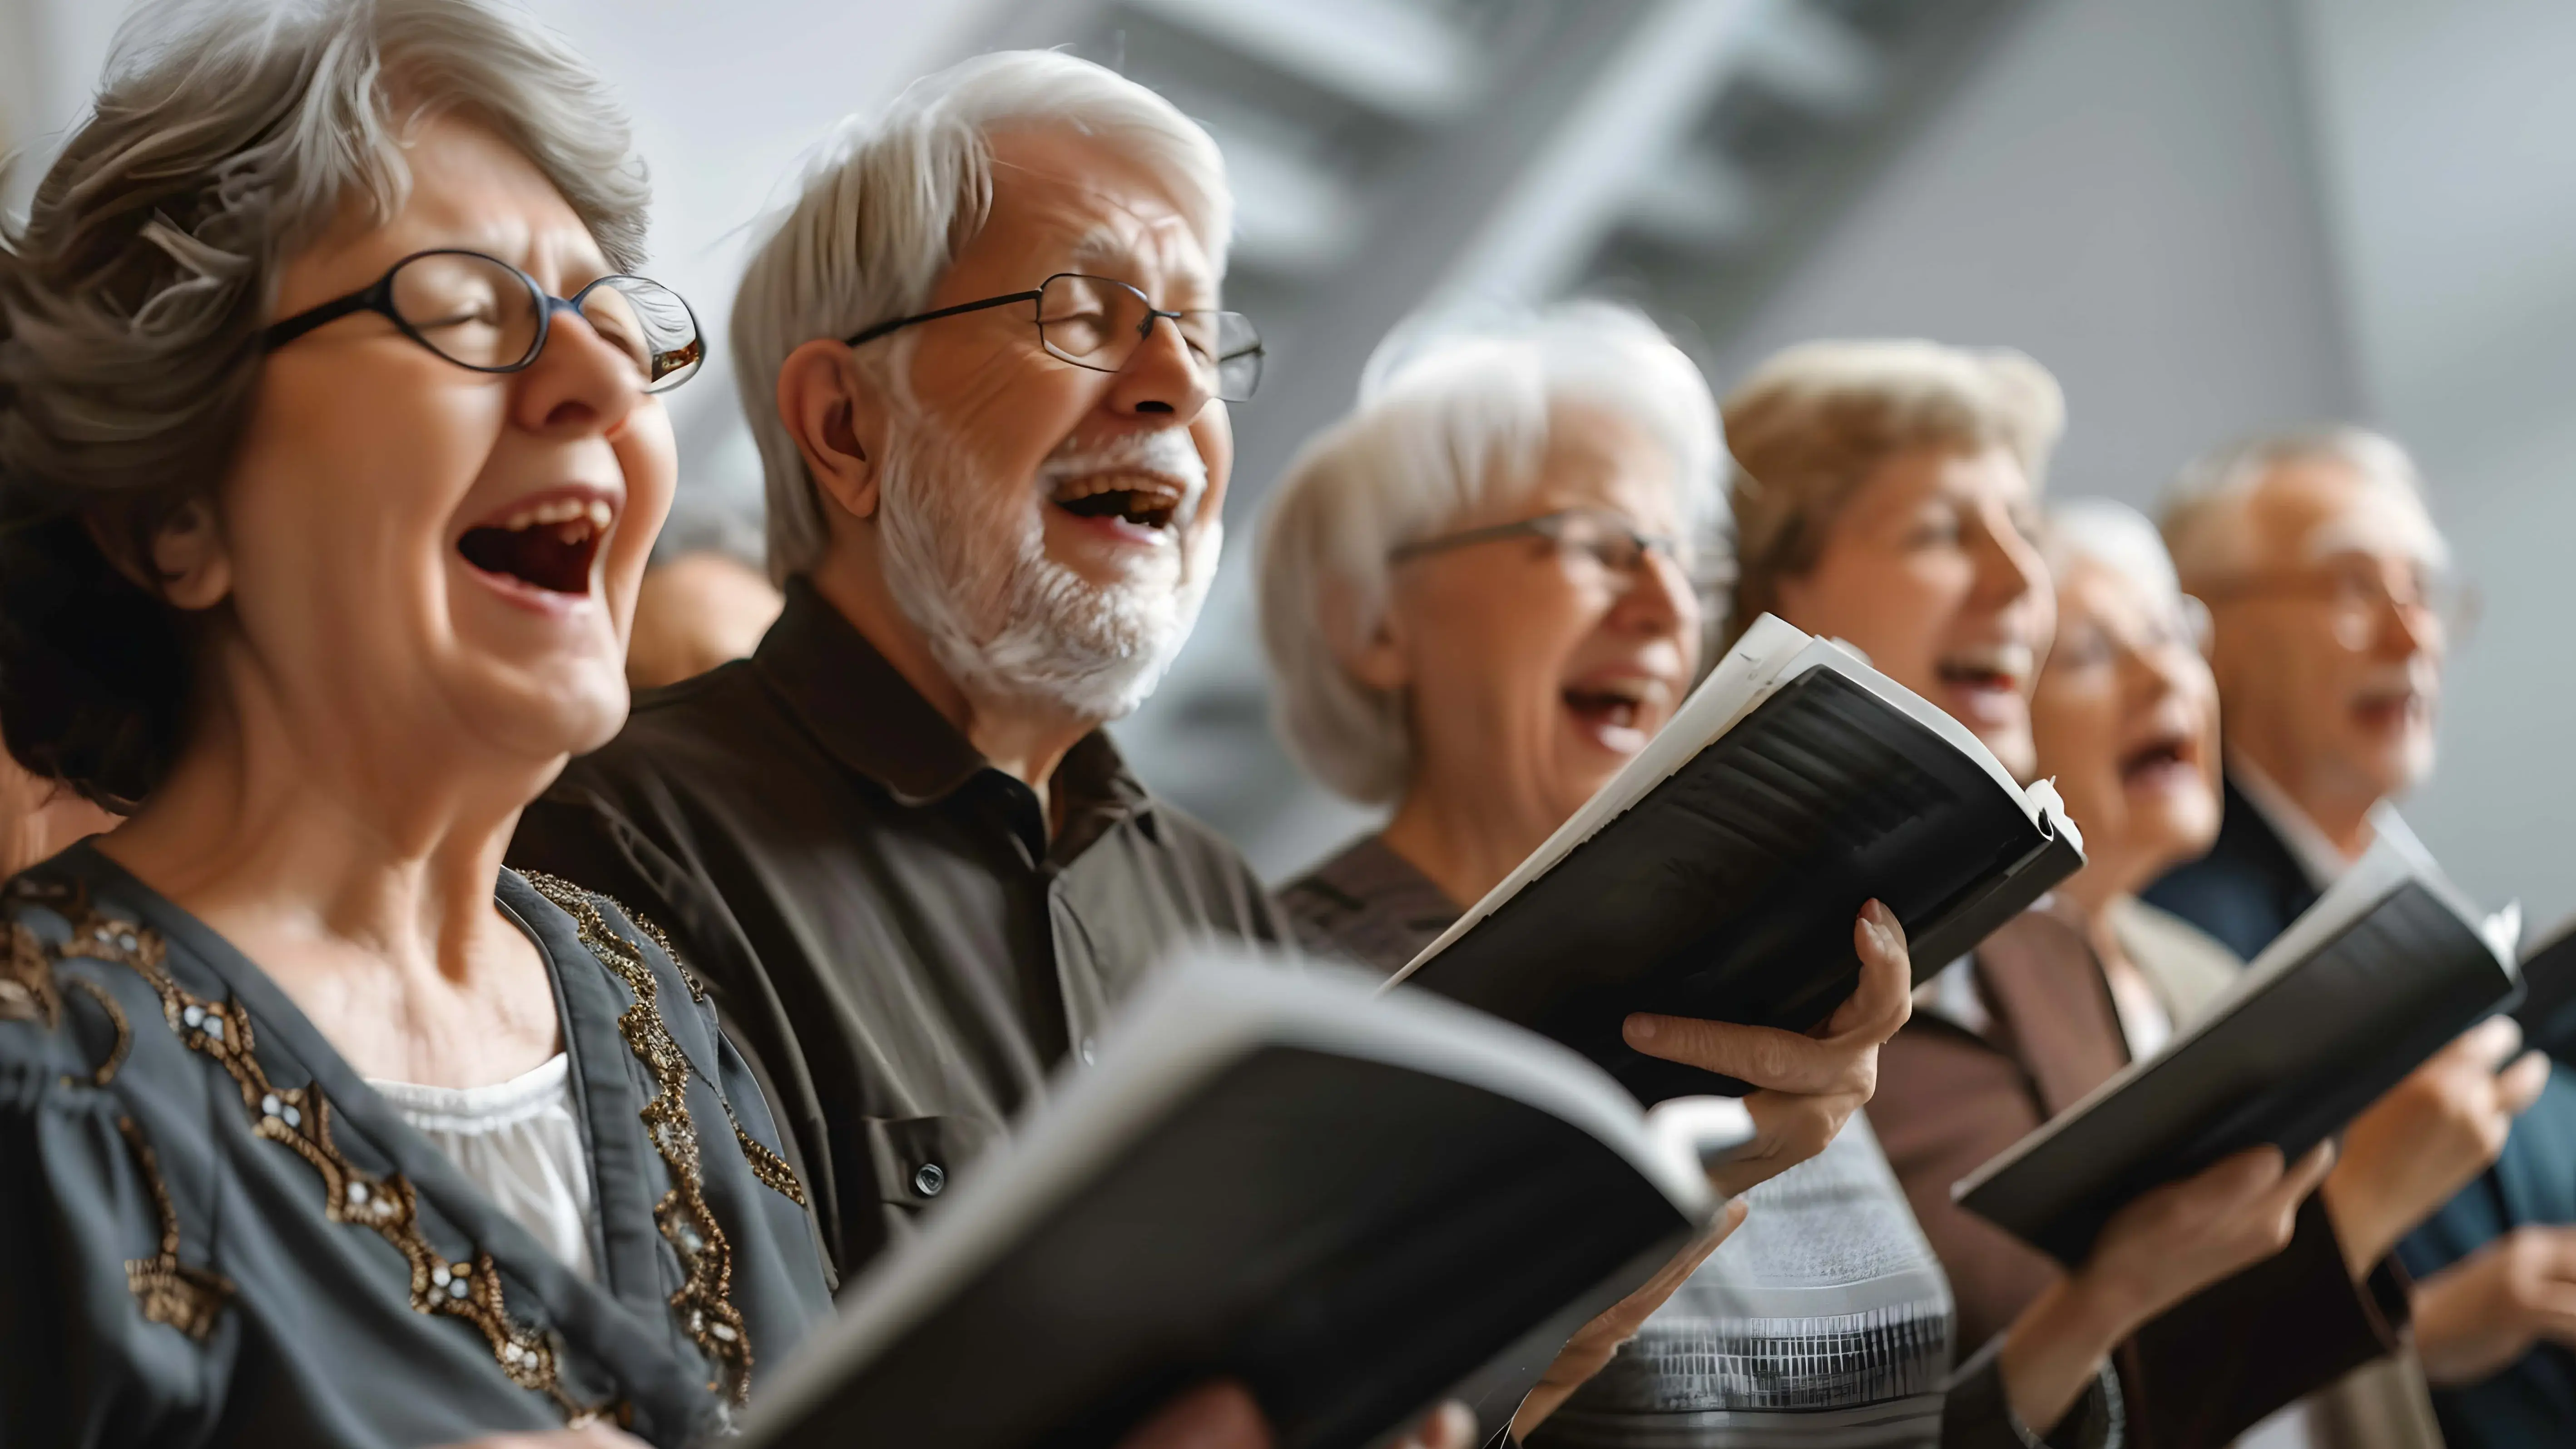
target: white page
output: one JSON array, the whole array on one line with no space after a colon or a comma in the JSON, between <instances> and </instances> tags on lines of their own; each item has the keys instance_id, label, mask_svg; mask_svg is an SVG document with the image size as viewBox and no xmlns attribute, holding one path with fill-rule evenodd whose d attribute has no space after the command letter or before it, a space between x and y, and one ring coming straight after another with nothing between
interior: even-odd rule
<instances>
[{"instance_id":1,"label":"white page","mask_svg":"<svg viewBox=\"0 0 2576 1449\"><path fill-rule=\"evenodd\" d=\"M1859 651L1839 641L1815 638L1767 612L1758 618L1645 748L1517 867L1392 978L1389 987L1401 982L1665 781L1791 680L1815 668L1832 669L1920 723L1981 767L2036 825L2065 834L2081 850L2081 834L2066 816L2050 781L2022 788L1977 737L1946 712L1876 671Z\"/></svg>"},{"instance_id":2,"label":"white page","mask_svg":"<svg viewBox=\"0 0 2576 1449\"><path fill-rule=\"evenodd\" d=\"M2157 1053L2134 1062L2002 1154L1953 1186L1954 1201L1979 1187L2086 1115L2095 1104L2114 1095L2155 1064L2215 1028L2245 1000L2275 979L2303 963L2409 882L2421 883L2436 899L2472 926L2510 980L2520 973L2505 930L2519 931L2517 906L2491 916L2480 914L2424 853L2384 835L2326 893L2240 972L2236 980L2202 1010L2193 1026L2167 1042Z\"/></svg>"}]
</instances>

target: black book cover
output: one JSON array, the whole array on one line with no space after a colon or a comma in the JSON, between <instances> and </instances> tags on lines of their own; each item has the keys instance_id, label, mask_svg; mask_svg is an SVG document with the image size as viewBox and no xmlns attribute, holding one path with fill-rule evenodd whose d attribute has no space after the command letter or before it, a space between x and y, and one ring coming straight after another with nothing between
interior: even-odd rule
<instances>
[{"instance_id":1,"label":"black book cover","mask_svg":"<svg viewBox=\"0 0 2576 1449\"><path fill-rule=\"evenodd\" d=\"M1918 980L1935 973L2083 864L2074 842L2035 823L1979 761L1841 671L1814 667L1788 681L1634 804L1404 979L1563 1041L1603 1067L1643 1101L1745 1089L1742 1083L1633 1052L1619 1034L1623 1017L1638 1010L1804 1031L1826 1019L1858 983L1853 918L1868 898L1883 899L1905 927Z\"/></svg>"},{"instance_id":2,"label":"black book cover","mask_svg":"<svg viewBox=\"0 0 2576 1449\"><path fill-rule=\"evenodd\" d=\"M2422 874L2406 873L2392 883L2339 885L2311 910L2320 939L2284 940L2248 968L2250 978L2162 1053L2132 1067L1958 1185L1961 1204L2071 1267L2084 1261L2108 1218L2141 1193L2197 1172L2229 1154L2268 1142L2293 1159L2337 1132L2416 1067L2511 995L2515 979L2453 895Z\"/></svg>"},{"instance_id":3,"label":"black book cover","mask_svg":"<svg viewBox=\"0 0 2576 1449\"><path fill-rule=\"evenodd\" d=\"M754 1405L744 1449L892 1444L974 1449L1110 1445L1180 1391L1217 1378L1249 1388L1281 1449L1359 1446L1410 1420L1509 1348L1552 1326L1555 1342L1648 1277L1718 1210L1700 1161L1750 1138L1749 1117L1701 1108L1651 1129L1624 1094L1587 1064L1511 1027L1431 999L1390 1001L1357 975L1205 960L1171 970L1107 1039L1097 1068L1074 1068L1013 1141L963 1173L914 1238L844 1296L842 1315ZM1514 1406L1486 1403L1489 1430Z\"/></svg>"},{"instance_id":4,"label":"black book cover","mask_svg":"<svg viewBox=\"0 0 2576 1449\"><path fill-rule=\"evenodd\" d=\"M2525 1045L2564 1061L2576 1061L2576 925L2572 925L2526 955L2522 967L2525 997L2512 1013L2523 1029Z\"/></svg>"}]
</instances>

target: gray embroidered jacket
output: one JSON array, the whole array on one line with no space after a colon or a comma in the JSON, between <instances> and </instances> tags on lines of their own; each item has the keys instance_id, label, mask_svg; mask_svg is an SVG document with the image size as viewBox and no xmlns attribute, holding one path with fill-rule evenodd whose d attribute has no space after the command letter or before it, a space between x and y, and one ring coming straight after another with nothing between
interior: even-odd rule
<instances>
[{"instance_id":1,"label":"gray embroidered jacket","mask_svg":"<svg viewBox=\"0 0 2576 1449\"><path fill-rule=\"evenodd\" d=\"M270 979L218 935L83 845L12 881L0 903L9 938L0 970L0 1444L423 1446L601 1418L669 1449L723 1433L742 1401L828 1311L826 1280L804 1194L748 1072L657 937L600 896L503 872L496 896L547 958L594 1177L593 1284L540 1247L362 1081Z\"/></svg>"}]
</instances>

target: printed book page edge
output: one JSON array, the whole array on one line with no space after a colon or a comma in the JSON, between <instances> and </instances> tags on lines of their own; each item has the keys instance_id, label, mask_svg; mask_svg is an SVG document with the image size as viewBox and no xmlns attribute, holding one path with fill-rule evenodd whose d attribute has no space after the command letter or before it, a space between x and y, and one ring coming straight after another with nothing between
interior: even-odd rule
<instances>
[{"instance_id":1,"label":"printed book page edge","mask_svg":"<svg viewBox=\"0 0 2576 1449\"><path fill-rule=\"evenodd\" d=\"M1655 1127L1617 1083L1569 1048L1428 993L1385 999L1357 971L1264 964L1250 951L1212 950L1172 966L1105 1035L1099 1063L1073 1074L957 1190L906 1251L890 1256L863 1278L835 1319L796 1355L745 1426L751 1438L793 1423L827 1395L852 1364L872 1360L1055 1208L1104 1159L1126 1148L1176 1100L1245 1051L1263 1045L1301 1046L1428 1071L1543 1110L1590 1134L1628 1162L1694 1224L1706 1224L1724 1206L1683 1133Z\"/></svg>"},{"instance_id":2,"label":"printed book page edge","mask_svg":"<svg viewBox=\"0 0 2576 1449\"><path fill-rule=\"evenodd\" d=\"M2198 1020L2154 1053L2133 1063L1953 1186L1953 1201L1961 1200L2067 1130L2132 1081L2201 1038L2245 1001L2368 915L2406 882L2420 882L2478 936L2510 981L2519 973L2512 951L2499 947L2495 929L2507 919L2518 920L2517 906L2491 916L2480 913L2427 856L2383 835L2317 902L2239 973L2238 979L2202 1009Z\"/></svg>"}]
</instances>

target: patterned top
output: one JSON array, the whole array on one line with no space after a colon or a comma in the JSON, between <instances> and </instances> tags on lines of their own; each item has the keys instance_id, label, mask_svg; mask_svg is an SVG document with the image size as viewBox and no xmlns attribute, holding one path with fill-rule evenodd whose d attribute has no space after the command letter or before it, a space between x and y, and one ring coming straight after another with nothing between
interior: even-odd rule
<instances>
[{"instance_id":1,"label":"patterned top","mask_svg":"<svg viewBox=\"0 0 2576 1449\"><path fill-rule=\"evenodd\" d=\"M801 1184L773 1147L778 1134L748 1072L657 935L606 900L550 879L501 874L495 900L539 948L552 977L592 1176L591 1283L541 1245L358 1076L269 977L214 932L84 844L10 882L0 906L9 936L0 978L0 1351L0 1441L10 1445L311 1444L408 1447L602 1420L670 1449L724 1433L762 1368L785 1356L828 1311L824 1272Z\"/></svg>"}]
</instances>

